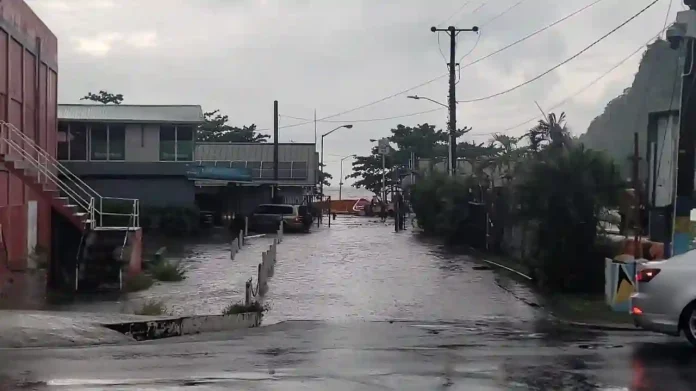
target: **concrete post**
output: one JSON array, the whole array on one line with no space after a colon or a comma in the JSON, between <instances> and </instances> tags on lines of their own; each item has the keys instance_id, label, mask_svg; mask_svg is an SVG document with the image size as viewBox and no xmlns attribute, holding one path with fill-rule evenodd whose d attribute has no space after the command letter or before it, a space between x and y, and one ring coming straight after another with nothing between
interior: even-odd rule
<instances>
[{"instance_id":1,"label":"concrete post","mask_svg":"<svg viewBox=\"0 0 696 391\"><path fill-rule=\"evenodd\" d=\"M250 306L251 302L251 295L252 283L252 279L250 279L246 282L245 287L245 306Z\"/></svg>"},{"instance_id":2,"label":"concrete post","mask_svg":"<svg viewBox=\"0 0 696 391\"><path fill-rule=\"evenodd\" d=\"M249 216L245 217L245 221L244 234L245 237L248 236L248 217Z\"/></svg>"}]
</instances>

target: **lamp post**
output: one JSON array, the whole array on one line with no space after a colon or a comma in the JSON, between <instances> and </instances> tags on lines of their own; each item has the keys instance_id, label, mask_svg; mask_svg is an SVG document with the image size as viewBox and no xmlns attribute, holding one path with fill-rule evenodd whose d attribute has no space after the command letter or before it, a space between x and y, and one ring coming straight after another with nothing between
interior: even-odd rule
<instances>
[{"instance_id":1,"label":"lamp post","mask_svg":"<svg viewBox=\"0 0 696 391\"><path fill-rule=\"evenodd\" d=\"M451 125L448 120L448 126L450 129L449 145L448 152L448 159L449 163L448 172L450 176L453 176L456 169L456 162L453 161L453 149L454 149L452 144L454 139ZM437 101L430 98L418 96L419 95L412 95L407 97L408 99L421 100L427 100L449 109L449 106Z\"/></svg>"},{"instance_id":2,"label":"lamp post","mask_svg":"<svg viewBox=\"0 0 696 391\"><path fill-rule=\"evenodd\" d=\"M380 151L380 153L382 160L382 192L381 196L383 202L386 202L387 195L386 180L386 154L384 151ZM384 138L380 140L372 139L370 139L370 142L382 142L382 140L386 140L388 139ZM388 140L386 143L387 143L388 146Z\"/></svg>"},{"instance_id":3,"label":"lamp post","mask_svg":"<svg viewBox=\"0 0 696 391\"><path fill-rule=\"evenodd\" d=\"M343 163L346 159L354 157L356 157L356 155L352 154L354 155L349 155L344 157L340 159L340 169L339 188L339 200L343 199L342 198L342 194L343 176Z\"/></svg>"},{"instance_id":4,"label":"lamp post","mask_svg":"<svg viewBox=\"0 0 696 391\"><path fill-rule=\"evenodd\" d=\"M322 134L321 139L321 154L320 161L321 161L320 165L321 170L320 187L320 191L322 199L324 195L323 191L324 173L324 138L334 132L342 128L352 129L353 125L352 124L348 124L337 127L326 133Z\"/></svg>"}]
</instances>

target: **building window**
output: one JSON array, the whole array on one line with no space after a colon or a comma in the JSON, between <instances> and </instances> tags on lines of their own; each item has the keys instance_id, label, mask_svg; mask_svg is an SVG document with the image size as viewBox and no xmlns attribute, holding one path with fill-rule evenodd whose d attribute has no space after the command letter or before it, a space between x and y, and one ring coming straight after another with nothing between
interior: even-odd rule
<instances>
[{"instance_id":1,"label":"building window","mask_svg":"<svg viewBox=\"0 0 696 391\"><path fill-rule=\"evenodd\" d=\"M58 127L57 139L58 153L58 160L69 160L69 140L68 136L69 130L69 124L65 122L59 122Z\"/></svg>"},{"instance_id":2,"label":"building window","mask_svg":"<svg viewBox=\"0 0 696 391\"><path fill-rule=\"evenodd\" d=\"M258 161L247 161L247 167L245 168L250 169L252 178L256 179L261 178L261 166L262 162Z\"/></svg>"},{"instance_id":3,"label":"building window","mask_svg":"<svg viewBox=\"0 0 696 391\"><path fill-rule=\"evenodd\" d=\"M89 129L90 137L90 159L96 161L120 161L125 160L125 125L113 124L92 124Z\"/></svg>"},{"instance_id":4,"label":"building window","mask_svg":"<svg viewBox=\"0 0 696 391\"><path fill-rule=\"evenodd\" d=\"M160 161L192 161L194 148L194 132L192 127L188 126L182 126L164 125L160 127Z\"/></svg>"},{"instance_id":5,"label":"building window","mask_svg":"<svg viewBox=\"0 0 696 391\"><path fill-rule=\"evenodd\" d=\"M307 166L308 168L307 162L299 161L293 161L292 164L291 175L292 179L307 179L308 177L308 171Z\"/></svg>"},{"instance_id":6,"label":"building window","mask_svg":"<svg viewBox=\"0 0 696 391\"><path fill-rule=\"evenodd\" d=\"M176 133L177 138L176 151L176 161L193 161L194 143L194 132L192 127L188 126L178 126Z\"/></svg>"},{"instance_id":7,"label":"building window","mask_svg":"<svg viewBox=\"0 0 696 391\"><path fill-rule=\"evenodd\" d=\"M58 128L58 159L63 160L72 160L83 161L87 160L87 125L80 123L72 123L60 122Z\"/></svg>"},{"instance_id":8,"label":"building window","mask_svg":"<svg viewBox=\"0 0 696 391\"><path fill-rule=\"evenodd\" d=\"M160 126L160 161L176 161L176 126Z\"/></svg>"},{"instance_id":9,"label":"building window","mask_svg":"<svg viewBox=\"0 0 696 391\"><path fill-rule=\"evenodd\" d=\"M281 179L292 179L291 174L292 162L279 162L278 165L278 178Z\"/></svg>"}]
</instances>

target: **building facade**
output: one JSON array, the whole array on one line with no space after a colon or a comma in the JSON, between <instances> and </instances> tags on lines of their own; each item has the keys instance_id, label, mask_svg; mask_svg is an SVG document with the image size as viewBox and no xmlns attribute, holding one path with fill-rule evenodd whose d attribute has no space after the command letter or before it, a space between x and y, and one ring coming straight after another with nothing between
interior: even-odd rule
<instances>
[{"instance_id":1,"label":"building facade","mask_svg":"<svg viewBox=\"0 0 696 391\"><path fill-rule=\"evenodd\" d=\"M77 105L60 104L58 108L58 133L57 156L68 168L98 192L115 197L136 198L140 200L142 207L159 206L183 206L190 207L195 204L195 191L192 183L187 176L187 170L194 161L196 128L204 121L201 107L194 105L181 106L123 105Z\"/></svg>"},{"instance_id":2,"label":"building facade","mask_svg":"<svg viewBox=\"0 0 696 391\"><path fill-rule=\"evenodd\" d=\"M57 59L57 38L22 0L0 0L0 120L12 125L3 125L2 137L8 138L8 132L18 132L32 140L26 143L40 148L49 156L56 156L56 97L58 72ZM11 270L18 271L36 267L29 256L31 252L40 248L50 251L51 243L51 206L40 195L33 191L17 176L0 163L0 247L4 247L2 257L8 259L0 265L0 290L3 286L6 266Z\"/></svg>"},{"instance_id":3,"label":"building facade","mask_svg":"<svg viewBox=\"0 0 696 391\"><path fill-rule=\"evenodd\" d=\"M197 164L210 167L245 169L249 171L251 178L249 182L201 181L195 181L199 206L204 209L216 208L237 213L248 214L259 204L272 202L274 192L281 203L301 204L307 196L315 193L319 164L315 143L279 143L278 148L278 179L274 180L274 145L270 143L197 143L195 154ZM222 204L214 202L222 198L229 202ZM219 196L224 193L229 196Z\"/></svg>"}]
</instances>

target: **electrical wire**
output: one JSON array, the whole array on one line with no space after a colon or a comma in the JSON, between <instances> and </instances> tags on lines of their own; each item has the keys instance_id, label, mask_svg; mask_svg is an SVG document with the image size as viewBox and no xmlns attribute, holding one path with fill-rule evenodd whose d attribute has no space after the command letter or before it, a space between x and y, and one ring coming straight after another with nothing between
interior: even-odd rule
<instances>
[{"instance_id":1,"label":"electrical wire","mask_svg":"<svg viewBox=\"0 0 696 391\"><path fill-rule=\"evenodd\" d=\"M462 69L473 65L500 53L541 33L561 23L586 10L598 3L605 0L596 0L591 3L534 32L506 46L461 67ZM357 107L324 117L317 119L317 121L321 121L339 116L363 109L383 102L427 85L439 80L448 76L448 74L446 73L439 76L409 88ZM298 123L296 126L300 126Z\"/></svg>"},{"instance_id":2,"label":"electrical wire","mask_svg":"<svg viewBox=\"0 0 696 391\"><path fill-rule=\"evenodd\" d=\"M461 60L462 60L471 54L475 50L479 43L481 38L482 33L483 32L479 31L477 33L477 38L474 44L471 49L458 60L457 63L461 62ZM461 67L460 66L459 71L461 71Z\"/></svg>"},{"instance_id":3,"label":"electrical wire","mask_svg":"<svg viewBox=\"0 0 696 391\"><path fill-rule=\"evenodd\" d=\"M545 26L499 49L473 61L461 67L463 68L467 68L498 54L539 34L571 18L590 8L604 0L595 0L595 1L574 11L560 19L557 20L552 23Z\"/></svg>"},{"instance_id":4,"label":"electrical wire","mask_svg":"<svg viewBox=\"0 0 696 391\"><path fill-rule=\"evenodd\" d=\"M447 18L436 25L441 25L448 22L449 21L462 11L467 5L471 3L472 0L468 0L459 8Z\"/></svg>"},{"instance_id":5,"label":"electrical wire","mask_svg":"<svg viewBox=\"0 0 696 391\"><path fill-rule=\"evenodd\" d=\"M508 13L509 12L513 9L525 2L526 0L519 0L514 4L506 9L500 13L489 19L485 22L478 27L482 28L489 24Z\"/></svg>"},{"instance_id":6,"label":"electrical wire","mask_svg":"<svg viewBox=\"0 0 696 391\"><path fill-rule=\"evenodd\" d=\"M548 110L553 110L558 108L579 95L583 93L593 86L601 80L623 65L629 60L639 53L649 44L655 39L659 37L665 29L663 29L652 37L644 44L643 44L627 56L613 66L598 77L594 79L584 86L577 90L575 92L548 108ZM504 133L530 123L538 120L538 114L529 119L517 124L498 131L481 133L468 133L472 135L492 135L498 133Z\"/></svg>"},{"instance_id":7,"label":"electrical wire","mask_svg":"<svg viewBox=\"0 0 696 391\"><path fill-rule=\"evenodd\" d=\"M483 101L507 94L533 82L536 81L578 57L632 21L645 12L661 0L653 0L652 2L635 14L586 47L567 59L533 78L526 81L506 90L486 96L472 99L457 101L457 103L470 103Z\"/></svg>"},{"instance_id":8,"label":"electrical wire","mask_svg":"<svg viewBox=\"0 0 696 391\"><path fill-rule=\"evenodd\" d=\"M447 109L444 107L438 107L438 108L412 113L394 116L364 119L346 120L323 120L320 122L331 123L354 123L375 122L395 119L404 118L425 114ZM285 117L297 120L305 120L305 118L286 115L283 116ZM308 122L313 123L313 119ZM300 124L307 124L305 122Z\"/></svg>"}]
</instances>

